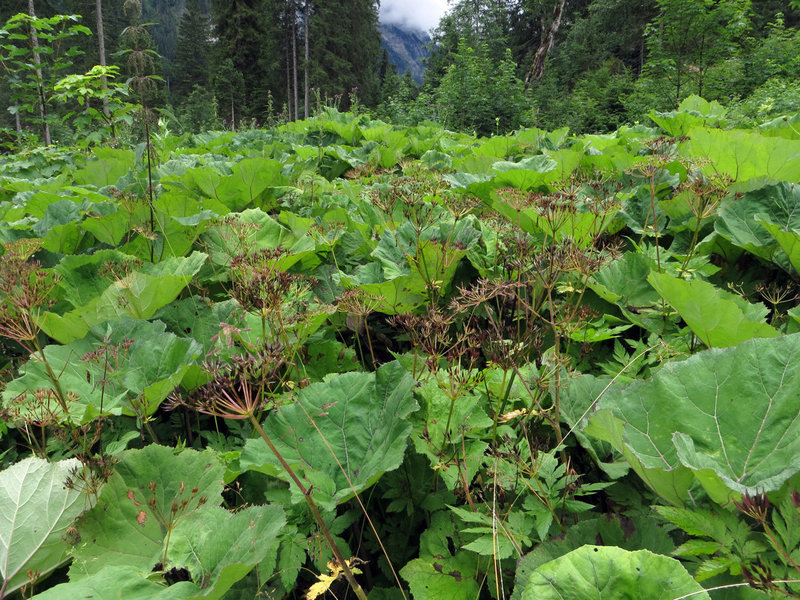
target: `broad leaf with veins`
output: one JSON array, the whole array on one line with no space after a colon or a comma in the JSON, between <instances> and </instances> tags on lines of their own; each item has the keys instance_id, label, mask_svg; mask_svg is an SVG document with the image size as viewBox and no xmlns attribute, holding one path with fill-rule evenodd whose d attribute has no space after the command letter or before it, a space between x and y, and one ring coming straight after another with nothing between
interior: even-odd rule
<instances>
[{"instance_id":1,"label":"broad leaf with veins","mask_svg":"<svg viewBox=\"0 0 800 600\"><path fill-rule=\"evenodd\" d=\"M66 488L64 484L73 469L79 468L79 462L73 459L52 463L40 458L30 457L12 466L0 473L0 574L2 578L0 598L29 583L29 573L35 573L41 578L66 561L69 547L65 541L67 528L87 508L85 500L80 491Z\"/></svg>"},{"instance_id":2,"label":"broad leaf with veins","mask_svg":"<svg viewBox=\"0 0 800 600\"><path fill-rule=\"evenodd\" d=\"M383 473L398 468L402 462L412 425L407 416L418 408L413 396L413 379L396 361L382 366L374 373L347 373L333 375L324 382L313 384L301 390L295 403L281 406L264 421L264 429L289 465L314 488L315 499L331 510L340 503L372 485ZM247 440L240 459L242 468L264 472L291 481L279 461L261 438ZM299 503L302 499L293 485L294 498Z\"/></svg>"},{"instance_id":3,"label":"broad leaf with veins","mask_svg":"<svg viewBox=\"0 0 800 600\"><path fill-rule=\"evenodd\" d=\"M684 361L668 364L652 378L610 388L602 398L586 432L609 442L626 457L638 474L661 496L676 504L683 504L694 475L715 501L724 504L737 494L775 491L800 470L800 412L797 401L800 388L800 370L795 368L800 349L800 333L776 338L750 340L734 347L701 352Z\"/></svg>"},{"instance_id":4,"label":"broad leaf with veins","mask_svg":"<svg viewBox=\"0 0 800 600\"><path fill-rule=\"evenodd\" d=\"M654 600L671 600L684 594L691 594L696 600L709 600L709 596L676 559L643 550L631 552L612 546L594 546L586 545L543 565L534 571L518 598L522 600L554 600L559 599L582 600L600 600L606 598L646 598Z\"/></svg>"}]
</instances>

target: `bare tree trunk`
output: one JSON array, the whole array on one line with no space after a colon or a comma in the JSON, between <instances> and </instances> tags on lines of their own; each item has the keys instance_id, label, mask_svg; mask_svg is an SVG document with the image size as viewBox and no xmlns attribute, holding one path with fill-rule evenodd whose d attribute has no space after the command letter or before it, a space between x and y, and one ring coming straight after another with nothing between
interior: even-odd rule
<instances>
[{"instance_id":1,"label":"bare tree trunk","mask_svg":"<svg viewBox=\"0 0 800 600\"><path fill-rule=\"evenodd\" d=\"M295 117L299 118L298 78L297 53L297 17L295 0L292 0L290 4L291 33L292 37L292 65L294 98L294 109Z\"/></svg>"},{"instance_id":2,"label":"bare tree trunk","mask_svg":"<svg viewBox=\"0 0 800 600\"><path fill-rule=\"evenodd\" d=\"M292 97L291 74L291 70L289 49L287 44L286 51L286 74L287 96L287 120L292 122Z\"/></svg>"},{"instance_id":3,"label":"bare tree trunk","mask_svg":"<svg viewBox=\"0 0 800 600\"><path fill-rule=\"evenodd\" d=\"M305 48L304 81L304 118L309 119L309 63L309 21L310 15L309 4L309 0L305 0L304 37Z\"/></svg>"},{"instance_id":4,"label":"bare tree trunk","mask_svg":"<svg viewBox=\"0 0 800 600\"><path fill-rule=\"evenodd\" d=\"M565 0L557 0L552 19L549 26L543 33L542 40L536 53L532 64L525 79L524 86L526 90L535 81L540 81L544 73L546 57L553 45L555 36L560 26L562 18Z\"/></svg>"},{"instance_id":5,"label":"bare tree trunk","mask_svg":"<svg viewBox=\"0 0 800 600\"><path fill-rule=\"evenodd\" d=\"M45 144L47 146L51 146L51 139L46 109L43 77L41 67L41 62L38 50L38 39L35 28L31 27L30 37L33 50L34 63L36 66L36 74L39 96L39 111L41 119ZM28 0L29 15L35 18L35 11L34 0Z\"/></svg>"},{"instance_id":6,"label":"bare tree trunk","mask_svg":"<svg viewBox=\"0 0 800 600\"><path fill-rule=\"evenodd\" d=\"M99 61L101 66L107 67L104 34L104 30L102 6L102 0L96 0L96 25L98 41ZM106 117L110 117L110 111L108 107L108 101L107 97L103 97L102 101L103 107L103 111ZM108 85L107 79L104 74L102 81L104 91L107 91Z\"/></svg>"},{"instance_id":7,"label":"bare tree trunk","mask_svg":"<svg viewBox=\"0 0 800 600\"><path fill-rule=\"evenodd\" d=\"M20 134L22 133L22 129L21 122L18 110L14 115L15 117L15 125L17 133Z\"/></svg>"}]
</instances>

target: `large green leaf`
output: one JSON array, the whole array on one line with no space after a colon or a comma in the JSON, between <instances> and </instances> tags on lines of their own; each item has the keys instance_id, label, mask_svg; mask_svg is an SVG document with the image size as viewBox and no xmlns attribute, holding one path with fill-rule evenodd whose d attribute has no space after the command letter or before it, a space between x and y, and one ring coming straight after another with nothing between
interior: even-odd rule
<instances>
[{"instance_id":1,"label":"large green leaf","mask_svg":"<svg viewBox=\"0 0 800 600\"><path fill-rule=\"evenodd\" d=\"M50 374L55 374L62 391L69 395L70 418L79 423L87 422L101 414L149 415L155 412L159 405L180 383L187 370L201 353L201 345L193 340L179 337L165 331L165 323L141 321L127 318L92 328L87 336L80 340L66 345L48 345L42 351L52 371L48 371L46 364L35 356L20 368L20 376L8 383L2 394L4 403L32 401L39 390L57 390Z\"/></svg>"},{"instance_id":2,"label":"large green leaf","mask_svg":"<svg viewBox=\"0 0 800 600\"><path fill-rule=\"evenodd\" d=\"M233 257L264 249L284 248L289 252L274 261L275 267L281 270L287 270L308 255L313 254L316 248L314 241L310 236L296 233L259 209L248 209L234 216L227 222L223 222L210 228L200 237L214 264L228 266Z\"/></svg>"},{"instance_id":3,"label":"large green leaf","mask_svg":"<svg viewBox=\"0 0 800 600\"><path fill-rule=\"evenodd\" d=\"M83 168L76 171L74 175L76 183L93 185L99 188L116 184L121 177L134 167L135 161L134 151L128 150L97 147L93 149L94 157L86 161Z\"/></svg>"},{"instance_id":4,"label":"large green leaf","mask_svg":"<svg viewBox=\"0 0 800 600\"><path fill-rule=\"evenodd\" d=\"M179 523L204 504L218 505L221 500L225 467L212 451L199 452L187 449L182 451L158 445L149 445L143 449L125 451L114 473L102 489L97 505L85 515L78 528L82 543L73 550L75 559L70 571L72 581L96 573L109 566L127 566L148 572L164 557L164 545L168 538L168 530L174 530Z\"/></svg>"},{"instance_id":5,"label":"large green leaf","mask_svg":"<svg viewBox=\"0 0 800 600\"><path fill-rule=\"evenodd\" d=\"M739 182L757 178L766 178L776 181L800 181L800 141L776 137L767 137L755 131L723 130L699 128L693 128L688 133L690 140L680 145L681 154L698 161L703 172L711 174L718 173L726 175Z\"/></svg>"},{"instance_id":6,"label":"large green leaf","mask_svg":"<svg viewBox=\"0 0 800 600\"><path fill-rule=\"evenodd\" d=\"M201 509L190 515L176 527L172 535L167 553L167 566L188 568L194 582L199 585L201 592L191 597L217 600L223 596L232 585L241 579L266 557L277 535L287 522L281 506L250 506L234 514L220 507L215 506Z\"/></svg>"},{"instance_id":7,"label":"large green leaf","mask_svg":"<svg viewBox=\"0 0 800 600\"><path fill-rule=\"evenodd\" d=\"M207 257L204 253L194 252L188 257L177 257L153 264L145 264L137 270L121 276L105 289L102 293L85 304L63 314L52 312L42 313L37 320L38 325L50 336L62 343L67 343L83 337L93 325L112 319L127 316L139 319L147 319L153 316L158 309L173 301L205 263Z\"/></svg>"},{"instance_id":8,"label":"large green leaf","mask_svg":"<svg viewBox=\"0 0 800 600\"><path fill-rule=\"evenodd\" d=\"M771 259L777 249L776 241L759 221L768 221L787 230L800 229L800 186L785 182L779 184L762 187L745 193L742 197L725 203L714 223L716 231L735 245L767 260Z\"/></svg>"},{"instance_id":9,"label":"large green leaf","mask_svg":"<svg viewBox=\"0 0 800 600\"><path fill-rule=\"evenodd\" d=\"M36 457L29 457L0 472L0 574L2 578L2 594L9 594L29 583L30 573L36 573L38 578L44 576L67 560L68 550L66 530L87 507L86 497L80 492L64 485L74 470L79 468L79 462L73 459L52 463Z\"/></svg>"},{"instance_id":10,"label":"large green leaf","mask_svg":"<svg viewBox=\"0 0 800 600\"><path fill-rule=\"evenodd\" d=\"M278 407L267 418L263 426L265 431L289 465L299 474L315 485L320 501L329 503L331 507L372 485L384 472L394 470L401 465L412 426L407 416L418 408L412 393L413 379L396 361L380 367L375 373L348 373L334 375L324 382L313 384L301 390L295 402ZM261 470L291 482L281 465L262 438L247 440L239 462L243 468Z\"/></svg>"},{"instance_id":11,"label":"large green leaf","mask_svg":"<svg viewBox=\"0 0 800 600\"><path fill-rule=\"evenodd\" d=\"M538 545L518 562L514 590L511 600L519 600L533 572L541 566L587 544L610 546L616 546L625 550L647 550L659 554L667 554L676 548L667 532L652 515L638 516L631 517L607 514L603 516L587 519L570 525L564 534L550 539Z\"/></svg>"},{"instance_id":12,"label":"large green leaf","mask_svg":"<svg viewBox=\"0 0 800 600\"><path fill-rule=\"evenodd\" d=\"M197 596L198 589L196 585L190 582L179 582L169 587L146 578L147 574L133 567L125 566L107 566L97 573L75 581L58 585L34 597L35 600L76 600L80 599L105 600L186 600Z\"/></svg>"},{"instance_id":13,"label":"large green leaf","mask_svg":"<svg viewBox=\"0 0 800 600\"><path fill-rule=\"evenodd\" d=\"M440 511L432 515L429 528L420 536L420 550L419 557L411 561L400 570L400 575L409 582L412 597L416 600L473 600L479 596L479 587L476 579L479 568L479 557L475 554L461 550L461 546L465 543L456 524L459 518L449 511Z\"/></svg>"},{"instance_id":14,"label":"large green leaf","mask_svg":"<svg viewBox=\"0 0 800 600\"><path fill-rule=\"evenodd\" d=\"M796 273L800 274L800 229L792 229L787 231L782 227L771 222L766 215L756 215L756 221L772 235L786 254L790 262Z\"/></svg>"},{"instance_id":15,"label":"large green leaf","mask_svg":"<svg viewBox=\"0 0 800 600\"><path fill-rule=\"evenodd\" d=\"M237 212L254 203L259 199L269 186L279 186L287 184L287 180L281 173L283 163L271 159L256 157L242 160L233 166L231 175L221 179L216 189L216 199L228 206L232 211Z\"/></svg>"},{"instance_id":16,"label":"large green leaf","mask_svg":"<svg viewBox=\"0 0 800 600\"><path fill-rule=\"evenodd\" d=\"M691 597L700 600L710 600L709 596L676 559L643 550L632 552L613 546L596 546L586 545L541 566L533 572L518 599L523 600L601 600L607 598L617 600L646 598L650 600L670 600L685 594L695 594Z\"/></svg>"},{"instance_id":17,"label":"large green leaf","mask_svg":"<svg viewBox=\"0 0 800 600\"><path fill-rule=\"evenodd\" d=\"M699 280L688 281L665 274L652 272L647 280L668 303L673 306L692 330L707 347L729 347L755 337L775 337L779 335L778 331L765 322L768 310L762 303L752 304L740 296L716 287L709 283Z\"/></svg>"},{"instance_id":18,"label":"large green leaf","mask_svg":"<svg viewBox=\"0 0 800 600\"><path fill-rule=\"evenodd\" d=\"M800 349L800 333L776 338L750 340L732 348L706 350L683 361L667 364L650 379L637 381L627 386L611 386L600 400L585 432L609 442L626 457L636 471L655 491L674 504L683 504L693 473L715 501L723 505L739 494L775 491L800 470L800 423L797 406L797 391L800 387L800 372L795 368Z\"/></svg>"}]
</instances>

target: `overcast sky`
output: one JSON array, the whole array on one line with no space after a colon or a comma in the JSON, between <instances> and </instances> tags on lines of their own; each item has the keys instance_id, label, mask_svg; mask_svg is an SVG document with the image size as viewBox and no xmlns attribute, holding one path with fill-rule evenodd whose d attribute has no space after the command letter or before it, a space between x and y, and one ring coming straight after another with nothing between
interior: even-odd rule
<instances>
[{"instance_id":1,"label":"overcast sky","mask_svg":"<svg viewBox=\"0 0 800 600\"><path fill-rule=\"evenodd\" d=\"M380 18L383 23L408 25L427 31L437 26L440 18L447 9L447 0L381 0L380 7Z\"/></svg>"}]
</instances>

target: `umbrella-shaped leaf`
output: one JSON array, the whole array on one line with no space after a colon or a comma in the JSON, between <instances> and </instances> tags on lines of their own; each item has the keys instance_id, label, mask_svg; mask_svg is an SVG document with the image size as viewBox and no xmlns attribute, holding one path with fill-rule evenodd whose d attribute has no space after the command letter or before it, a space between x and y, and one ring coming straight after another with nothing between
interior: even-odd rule
<instances>
[{"instance_id":1,"label":"umbrella-shaped leaf","mask_svg":"<svg viewBox=\"0 0 800 600\"><path fill-rule=\"evenodd\" d=\"M212 451L199 452L187 449L177 453L175 449L151 444L140 450L125 451L114 473L102 489L97 505L87 513L77 527L83 543L75 549L70 575L73 580L96 573L109 566L129 566L148 572L162 559L168 531L175 529L179 523L204 504L217 505L221 500L225 467Z\"/></svg>"},{"instance_id":2,"label":"umbrella-shaped leaf","mask_svg":"<svg viewBox=\"0 0 800 600\"><path fill-rule=\"evenodd\" d=\"M544 564L533 572L519 596L520 600L600 600L604 598L646 598L650 600L670 600L688 593L698 600L710 600L709 596L676 559L643 550L632 552L613 546L594 546L586 545L550 562Z\"/></svg>"},{"instance_id":3,"label":"umbrella-shaped leaf","mask_svg":"<svg viewBox=\"0 0 800 600\"><path fill-rule=\"evenodd\" d=\"M68 545L64 540L67 529L86 507L86 498L77 490L64 487L71 471L79 467L78 461L74 459L51 463L43 459L30 457L0 472L0 574L2 578L2 592L8 594L29 583L29 574L34 573L39 577L46 575L67 560Z\"/></svg>"},{"instance_id":4,"label":"umbrella-shaped leaf","mask_svg":"<svg viewBox=\"0 0 800 600\"><path fill-rule=\"evenodd\" d=\"M548 156L544 155L535 155L517 162L499 161L493 164L492 168L497 174L494 179L494 183L500 187L510 186L523 190L527 190L544 184L552 180L551 172L557 171L558 163Z\"/></svg>"},{"instance_id":5,"label":"umbrella-shaped leaf","mask_svg":"<svg viewBox=\"0 0 800 600\"><path fill-rule=\"evenodd\" d=\"M709 283L699 280L688 281L668 275L652 272L647 280L669 304L673 306L692 330L707 347L729 347L755 337L775 337L779 335L778 331L764 321L769 311L762 303L751 304L742 297L718 288Z\"/></svg>"},{"instance_id":6,"label":"umbrella-shaped leaf","mask_svg":"<svg viewBox=\"0 0 800 600\"><path fill-rule=\"evenodd\" d=\"M418 408L412 393L413 379L396 361L380 367L376 373L349 373L334 375L324 382L310 385L300 391L296 402L278 408L268 416L263 426L265 431L284 458L297 473L315 481L325 480L330 488L331 503L340 502L372 485L384 472L394 470L401 464L412 425L406 417ZM290 481L280 463L261 438L248 440L240 458L242 468L262 470Z\"/></svg>"},{"instance_id":7,"label":"umbrella-shaped leaf","mask_svg":"<svg viewBox=\"0 0 800 600\"><path fill-rule=\"evenodd\" d=\"M281 506L250 506L234 514L220 507L214 506L197 511L179 524L172 535L167 553L169 567L187 567L194 581L202 591L191 597L216 600L222 597L232 585L241 579L266 557L277 535L286 522Z\"/></svg>"},{"instance_id":8,"label":"umbrella-shaped leaf","mask_svg":"<svg viewBox=\"0 0 800 600\"><path fill-rule=\"evenodd\" d=\"M685 472L691 470L716 502L724 504L736 493L756 493L774 491L800 470L800 414L797 407L797 391L800 387L800 372L795 368L796 358L800 353L800 333L776 338L754 339L732 348L706 350L685 360L668 364L649 379L637 381L628 386L612 386L599 401L597 413L591 418L587 433L609 442L626 457L636 471L663 497L676 504L683 504L690 481Z\"/></svg>"}]
</instances>

